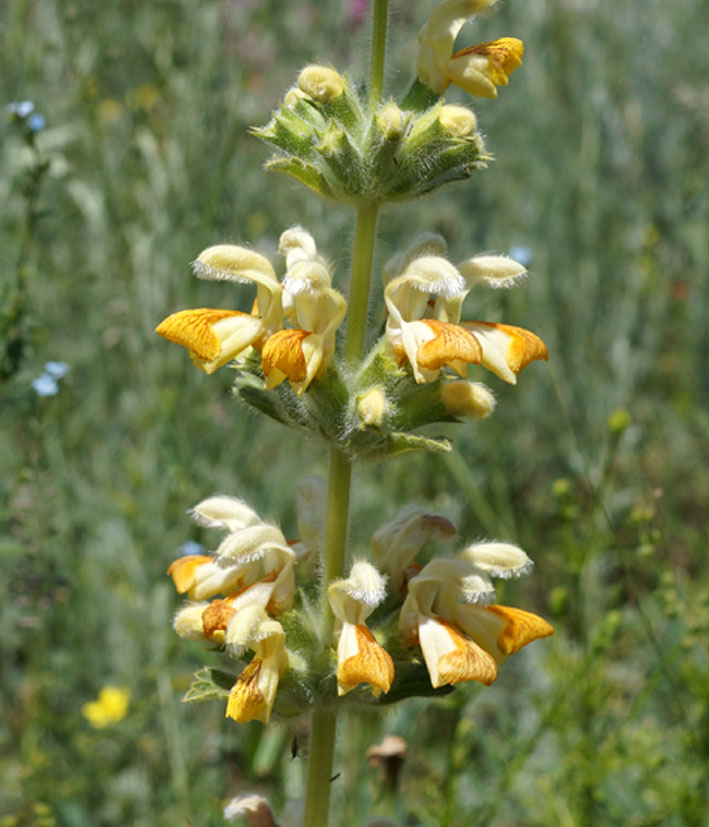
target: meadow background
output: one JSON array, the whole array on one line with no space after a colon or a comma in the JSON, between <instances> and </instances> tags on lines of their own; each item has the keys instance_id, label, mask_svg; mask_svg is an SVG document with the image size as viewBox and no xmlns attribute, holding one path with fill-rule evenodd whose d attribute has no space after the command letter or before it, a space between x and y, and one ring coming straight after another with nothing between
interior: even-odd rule
<instances>
[{"instance_id":1,"label":"meadow background","mask_svg":"<svg viewBox=\"0 0 709 827\"><path fill-rule=\"evenodd\" d=\"M179 702L204 654L170 630L171 614L180 602L164 572L185 541L209 542L185 510L214 491L239 494L294 535L293 487L300 477L326 471L327 451L251 414L230 397L228 369L209 377L194 369L183 351L152 333L163 316L184 306L236 306L229 288L194 280L187 265L206 245L231 240L274 252L281 229L298 222L313 230L319 246L335 260L340 281L347 272L353 217L347 208L323 204L287 179L261 171L269 150L246 133L250 124L262 124L305 63L328 61L359 79L366 74L368 27L357 3L214 0L5 0L0 6L0 103L31 99L47 124L35 134L0 112L0 422L0 823L1 827L219 825L225 800L248 789L267 793L277 810L299 791L304 761L291 759L292 731L228 722L221 704L185 705ZM513 390L487 375L499 398L494 417L455 428L456 453L446 457L413 455L359 469L350 538L355 550L409 498L438 507L457 520L463 538L494 537L519 543L537 563L533 577L507 585L497 598L542 614L556 626L556 637L534 645L509 662L492 688L464 687L437 703L405 702L382 719L345 719L339 742L332 823L356 826L372 813L393 813L404 825L475 825L707 825L709 766L709 572L707 568L708 307L709 53L700 36L707 0L533 0L509 0L495 14L463 29L461 46L509 34L526 41L525 63L496 101L472 102L497 161L486 171L381 215L377 264L420 231L437 230L448 238L453 262L485 249L529 255L532 276L521 290L471 295L467 316L524 325L544 337L551 360L529 366ZM386 93L403 94L417 58L415 35L433 4L393 2ZM393 800L381 768L369 767L364 752L387 732L405 737L409 751ZM132 697L122 721L94 728L81 711L107 684L127 687ZM70 366L55 395L40 396L32 385L50 359Z\"/></svg>"}]
</instances>

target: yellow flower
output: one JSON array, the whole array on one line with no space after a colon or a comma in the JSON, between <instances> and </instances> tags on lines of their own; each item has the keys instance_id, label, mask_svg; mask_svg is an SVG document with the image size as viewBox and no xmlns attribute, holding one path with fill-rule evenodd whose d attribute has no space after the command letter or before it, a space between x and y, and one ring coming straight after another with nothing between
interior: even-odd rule
<instances>
[{"instance_id":1,"label":"yellow flower","mask_svg":"<svg viewBox=\"0 0 709 827\"><path fill-rule=\"evenodd\" d=\"M300 396L315 378L321 375L332 361L334 355L335 335L344 318L346 310L346 300L331 286L330 265L318 254L312 236L299 227L294 227L281 236L279 251L286 256L287 270L283 282L289 305L285 311L298 327L278 331L265 342L262 352L262 364L267 388L271 389L288 378L295 392Z\"/></svg>"},{"instance_id":2,"label":"yellow flower","mask_svg":"<svg viewBox=\"0 0 709 827\"><path fill-rule=\"evenodd\" d=\"M235 310L206 308L183 310L169 316L155 330L165 338L188 348L195 364L207 373L245 355L252 347L261 352L262 366L269 390L288 378L296 393L302 394L313 380L321 375L331 363L334 353L336 331L344 319L346 303L343 297L331 287L330 263L318 253L313 237L298 225L281 234L279 251L286 259L286 271L282 284L278 282L272 266L266 258L244 247L220 245L206 249L193 265L199 278L257 284L257 299L250 314ZM284 315L295 327L284 329Z\"/></svg>"},{"instance_id":3,"label":"yellow flower","mask_svg":"<svg viewBox=\"0 0 709 827\"><path fill-rule=\"evenodd\" d=\"M82 714L94 728L99 729L120 721L126 716L131 694L128 688L108 685L100 689L97 700L84 704L82 708Z\"/></svg>"},{"instance_id":4,"label":"yellow flower","mask_svg":"<svg viewBox=\"0 0 709 827\"><path fill-rule=\"evenodd\" d=\"M285 643L285 633L280 623L269 618L264 610L254 605L234 615L227 628L226 643L238 655L245 649L254 650L254 658L241 673L230 692L225 715L241 723L253 720L268 723L276 696L279 680L287 669L288 661Z\"/></svg>"},{"instance_id":5,"label":"yellow flower","mask_svg":"<svg viewBox=\"0 0 709 827\"><path fill-rule=\"evenodd\" d=\"M360 427L370 426L381 427L392 409L392 404L386 396L381 386L375 386L357 397L357 410L361 423Z\"/></svg>"},{"instance_id":6,"label":"yellow flower","mask_svg":"<svg viewBox=\"0 0 709 827\"><path fill-rule=\"evenodd\" d=\"M221 542L213 555L186 555L172 562L167 571L172 578L178 593L187 595L191 601L200 601L211 598L220 593L230 597L232 604L236 604L236 598L240 595L239 606L257 602L277 614L290 607L295 589L293 566L295 555L278 527L262 521L250 507L236 498L212 497L198 504L192 512L193 519L201 525L231 529ZM187 637L197 636L195 611L193 607L190 612L176 617L175 627L184 630Z\"/></svg>"},{"instance_id":7,"label":"yellow flower","mask_svg":"<svg viewBox=\"0 0 709 827\"><path fill-rule=\"evenodd\" d=\"M400 628L407 646L420 645L433 688L466 681L478 681L488 685L496 679L498 670L508 657L532 641L553 634L553 629L542 617L514 608L494 604L495 595L491 577L517 577L530 571L532 563L524 552L515 546L501 543L481 543L467 547L455 558L437 558L428 563L408 584L408 593L401 610Z\"/></svg>"},{"instance_id":8,"label":"yellow flower","mask_svg":"<svg viewBox=\"0 0 709 827\"><path fill-rule=\"evenodd\" d=\"M258 292L255 314L223 309L203 308L180 311L171 315L159 324L155 331L168 340L187 347L196 366L210 374L233 359L239 357L251 346L259 346L268 335L281 328L283 319L281 300L281 287L270 264L266 258L246 248L233 245L216 245L203 251L193 265L197 277L204 279L257 284Z\"/></svg>"},{"instance_id":9,"label":"yellow flower","mask_svg":"<svg viewBox=\"0 0 709 827\"><path fill-rule=\"evenodd\" d=\"M426 254L432 246L440 248L441 239L427 237L414 243L405 253L396 255L384 268L385 302L389 313L386 326L386 336L399 363L409 360L417 383L428 382L437 378L442 368L449 367L465 379L468 364L481 364L507 382L514 385L518 373L533 359L547 359L547 350L541 339L525 329L499 323L479 322L460 322L462 304L470 288L478 284L496 288L515 286L526 274L525 268L514 260L503 256L477 256L460 263L456 268L442 256Z\"/></svg>"},{"instance_id":10,"label":"yellow flower","mask_svg":"<svg viewBox=\"0 0 709 827\"><path fill-rule=\"evenodd\" d=\"M417 75L423 84L440 96L451 82L473 95L491 98L497 97L496 85L507 85L509 75L522 64L523 44L518 38L507 37L470 47L453 54L454 42L460 30L470 16L494 4L495 0L443 0L434 9L427 23L421 30L418 37L420 48Z\"/></svg>"},{"instance_id":11,"label":"yellow flower","mask_svg":"<svg viewBox=\"0 0 709 827\"><path fill-rule=\"evenodd\" d=\"M524 48L522 41L512 37L504 37L496 40L472 46L455 53L447 63L447 77L450 82L471 94L480 97L497 98L497 85L508 85L510 74L522 65L522 59Z\"/></svg>"},{"instance_id":12,"label":"yellow flower","mask_svg":"<svg viewBox=\"0 0 709 827\"><path fill-rule=\"evenodd\" d=\"M487 387L481 383L460 380L446 381L441 386L441 396L444 407L452 416L476 419L482 419L488 417L494 409L496 403L493 395Z\"/></svg>"},{"instance_id":13,"label":"yellow flower","mask_svg":"<svg viewBox=\"0 0 709 827\"><path fill-rule=\"evenodd\" d=\"M349 578L332 582L328 588L328 597L335 619L335 636L337 644L337 672L338 692L340 696L349 692L362 682L369 683L375 698L383 691L388 692L394 677L394 667L392 659L376 640L365 624L366 619L385 597L385 579L374 566L364 560L353 563Z\"/></svg>"}]
</instances>

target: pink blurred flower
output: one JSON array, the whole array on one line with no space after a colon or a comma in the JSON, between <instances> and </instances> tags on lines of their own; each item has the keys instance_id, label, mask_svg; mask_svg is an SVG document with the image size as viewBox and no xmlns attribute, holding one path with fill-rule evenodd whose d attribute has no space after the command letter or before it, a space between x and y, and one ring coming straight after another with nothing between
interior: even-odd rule
<instances>
[{"instance_id":1,"label":"pink blurred flower","mask_svg":"<svg viewBox=\"0 0 709 827\"><path fill-rule=\"evenodd\" d=\"M349 19L351 24L356 26L361 24L367 16L369 12L369 0L350 0L348 13Z\"/></svg>"}]
</instances>

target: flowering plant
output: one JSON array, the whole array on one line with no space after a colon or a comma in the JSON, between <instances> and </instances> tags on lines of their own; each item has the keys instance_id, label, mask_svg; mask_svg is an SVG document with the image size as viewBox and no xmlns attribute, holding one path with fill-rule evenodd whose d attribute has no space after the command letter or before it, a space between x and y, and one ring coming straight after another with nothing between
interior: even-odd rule
<instances>
[{"instance_id":1,"label":"flowering plant","mask_svg":"<svg viewBox=\"0 0 709 827\"><path fill-rule=\"evenodd\" d=\"M458 530L447 516L410 504L372 532L370 555L361 550L346 566L351 464L365 457L383 458L412 450L450 451L448 438L419 432L421 427L489 416L495 405L491 390L469 375L469 366L482 366L510 384L531 361L548 358L545 345L533 332L510 324L461 320L465 300L474 287L508 288L522 283L526 267L507 256L478 254L452 265L443 237L425 232L385 263L381 272L386 319L378 330L368 329L367 314L377 218L383 204L419 196L451 181L468 178L490 160L471 108L446 103L442 96L450 82L477 96L493 97L521 62L522 42L508 37L453 53L453 41L468 17L493 5L495 0L443 0L420 31L417 76L401 103L382 97L387 0L374 0L371 75L366 89L329 66L306 66L266 126L251 131L278 150L266 168L292 177L319 196L356 207L354 250L347 288L336 289L334 268L318 249L314 236L297 224L281 233L279 267L251 248L223 244L202 251L192 265L197 278L255 286L253 306L241 310L202 308L176 311L157 326L158 334L187 348L196 366L208 374L227 366L235 371L234 392L243 402L290 428L318 437L330 450L329 480L305 479L297 486L298 538L289 538L239 498L211 495L193 508L192 518L203 527L225 532L212 553L179 557L168 569L178 592L189 600L174 616L178 635L215 644L226 657L226 670L203 669L185 699L224 698L227 716L238 722L290 718L311 711L310 761L304 824L326 825L337 713L345 705L382 706L417 695L438 695L468 680L490 685L509 654L554 632L544 619L521 609L497 605L492 580L529 574L533 563L522 549L500 541L468 544L456 555L417 560L426 542L450 542Z\"/></svg>"}]
</instances>

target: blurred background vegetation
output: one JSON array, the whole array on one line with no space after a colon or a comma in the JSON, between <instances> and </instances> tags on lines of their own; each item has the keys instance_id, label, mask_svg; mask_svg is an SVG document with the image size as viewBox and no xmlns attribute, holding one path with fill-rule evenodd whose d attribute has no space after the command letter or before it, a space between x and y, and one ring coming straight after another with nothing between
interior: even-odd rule
<instances>
[{"instance_id":1,"label":"blurred background vegetation","mask_svg":"<svg viewBox=\"0 0 709 827\"><path fill-rule=\"evenodd\" d=\"M314 231L319 246L335 260L340 283L347 273L353 216L260 169L269 151L246 132L250 124L263 124L303 64L328 61L359 79L366 74L368 25L360 3L241 0L5 0L0 6L0 103L30 99L46 123L0 117L0 290L3 358L0 391L0 675L0 826L220 825L223 802L246 789L264 792L279 806L299 793L304 761L291 758L292 731L228 722L221 704L181 705L181 696L204 656L200 645L178 640L169 625L179 601L163 572L185 541L208 542L184 512L213 491L239 494L294 535L294 483L326 469L327 451L251 414L230 398L228 369L208 377L193 368L184 351L155 337L154 325L176 308L235 305L232 290L193 279L187 264L208 244L231 240L273 253L281 230L297 221ZM377 263L421 231L435 229L448 238L453 262L485 249L529 258L532 277L521 290L471 295L466 316L524 325L545 338L551 361L529 367L514 390L486 374L500 402L492 419L454 429L457 451L452 457L411 456L361 468L356 477L351 547L363 550L372 531L410 498L447 511L465 538L494 537L520 543L537 563L532 579L506 585L500 599L549 617L558 633L510 661L493 688L464 687L437 703L407 702L380 719L345 720L339 743L332 823L355 825L379 811L410 825L705 825L709 763L709 574L706 561L709 328L707 324L709 53L700 39L707 1L508 0L497 13L463 29L461 46L508 34L525 39L525 64L497 100L473 102L495 161L487 172L381 215ZM403 94L417 58L415 34L433 4L393 2L387 94ZM364 751L388 732L405 737L409 749L393 804L382 769L369 766ZM103 720L84 706L111 684L131 691L127 709ZM69 374L37 383L48 361L67 363Z\"/></svg>"}]
</instances>

